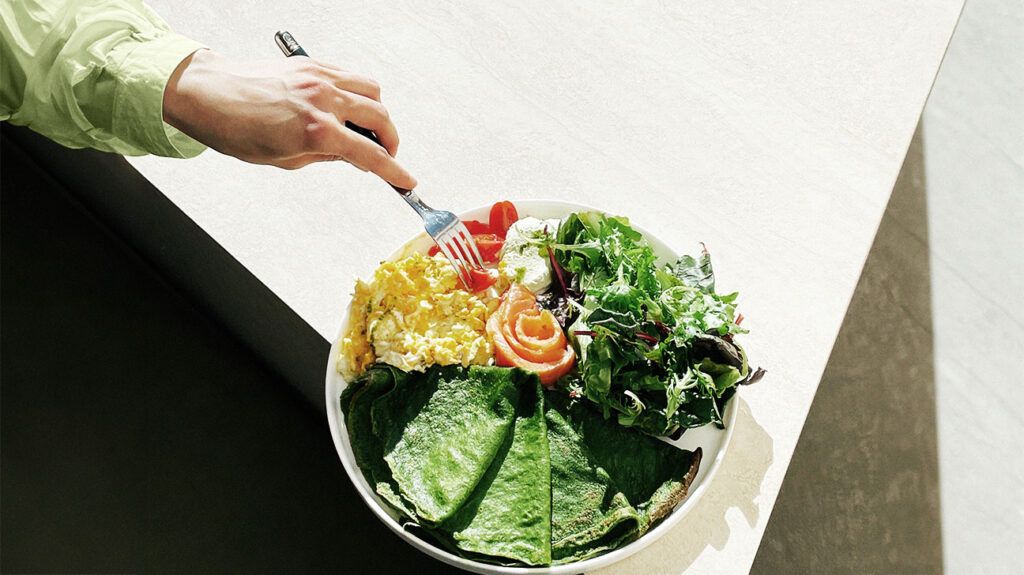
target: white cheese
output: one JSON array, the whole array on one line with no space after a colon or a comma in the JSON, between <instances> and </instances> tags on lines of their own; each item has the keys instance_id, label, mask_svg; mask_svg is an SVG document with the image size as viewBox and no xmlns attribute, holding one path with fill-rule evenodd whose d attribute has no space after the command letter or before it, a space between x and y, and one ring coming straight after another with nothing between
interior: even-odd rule
<instances>
[{"instance_id":1,"label":"white cheese","mask_svg":"<svg viewBox=\"0 0 1024 575\"><path fill-rule=\"evenodd\" d=\"M541 220L533 217L526 217L515 222L508 230L501 254L501 261L499 268L511 281L523 285L536 294L546 291L552 283L552 272L547 254L541 252L540 246L531 242L543 237L545 230L552 235L556 233L560 222L558 219Z\"/></svg>"}]
</instances>

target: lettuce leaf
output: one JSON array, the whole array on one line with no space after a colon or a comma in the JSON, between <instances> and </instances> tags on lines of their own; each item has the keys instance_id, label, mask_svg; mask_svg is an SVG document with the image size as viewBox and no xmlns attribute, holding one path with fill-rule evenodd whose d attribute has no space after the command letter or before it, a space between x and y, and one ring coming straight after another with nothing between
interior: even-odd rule
<instances>
[{"instance_id":1,"label":"lettuce leaf","mask_svg":"<svg viewBox=\"0 0 1024 575\"><path fill-rule=\"evenodd\" d=\"M559 228L553 248L562 267L576 275L583 294L582 312L566 330L579 355L578 371L562 382L564 387L573 388L600 407L606 417L614 416L621 425L639 428L653 435L670 435L682 429L713 423L722 425L722 411L737 384L751 380L745 353L733 337L747 332L737 322L736 306L737 294L718 294L715 290L715 276L709 253L704 249L698 257L683 256L671 265L659 266L649 242L623 218L595 212L571 214Z\"/></svg>"}]
</instances>

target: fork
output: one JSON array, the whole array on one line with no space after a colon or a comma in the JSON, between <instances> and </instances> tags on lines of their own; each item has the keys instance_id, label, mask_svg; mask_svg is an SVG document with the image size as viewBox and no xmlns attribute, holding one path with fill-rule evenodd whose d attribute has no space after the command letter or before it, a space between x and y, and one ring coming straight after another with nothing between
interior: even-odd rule
<instances>
[{"instance_id":1,"label":"fork","mask_svg":"<svg viewBox=\"0 0 1024 575\"><path fill-rule=\"evenodd\" d=\"M473 283L471 270L484 270L483 261L474 239L462 221L451 212L433 209L426 205L413 190L402 188L389 184L409 206L419 214L424 223L425 230L455 269L462 283L468 288L472 288ZM275 42L286 57L301 56L309 56L288 31L278 31L275 35ZM362 135L380 146L379 140L373 131L346 121L346 127Z\"/></svg>"}]
</instances>

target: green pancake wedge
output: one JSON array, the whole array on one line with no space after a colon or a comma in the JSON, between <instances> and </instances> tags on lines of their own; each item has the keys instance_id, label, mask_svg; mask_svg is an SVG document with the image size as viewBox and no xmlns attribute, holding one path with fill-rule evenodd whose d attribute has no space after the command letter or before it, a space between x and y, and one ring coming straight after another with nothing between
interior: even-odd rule
<instances>
[{"instance_id":1,"label":"green pancake wedge","mask_svg":"<svg viewBox=\"0 0 1024 575\"><path fill-rule=\"evenodd\" d=\"M351 447L357 463L367 481L383 499L407 519L414 519L414 515L399 495L398 488L392 477L391 471L383 459L383 443L372 431L371 407L374 401L393 390L396 386L405 384L408 374L389 366L379 364L372 367L348 385L343 392L340 399L341 407L345 418Z\"/></svg>"},{"instance_id":2,"label":"green pancake wedge","mask_svg":"<svg viewBox=\"0 0 1024 575\"><path fill-rule=\"evenodd\" d=\"M686 495L699 467L702 454L700 449L694 452L680 449L651 436L617 424L613 419L607 419L590 405L579 402L570 408L556 395L549 401L562 404L561 411L586 448L589 455L596 464L606 471L612 482L641 514L640 535L669 513Z\"/></svg>"},{"instance_id":3,"label":"green pancake wedge","mask_svg":"<svg viewBox=\"0 0 1024 575\"><path fill-rule=\"evenodd\" d=\"M551 556L553 564L567 563L592 557L619 546L635 537L641 526L642 517L614 484L608 473L591 457L581 438L566 418L564 407L549 405L545 413L550 454L552 503L551 508Z\"/></svg>"},{"instance_id":4,"label":"green pancake wedge","mask_svg":"<svg viewBox=\"0 0 1024 575\"><path fill-rule=\"evenodd\" d=\"M551 560L551 496L549 452L543 405L543 394L538 377L534 374L515 369L502 371L516 381L520 394L512 432L467 502L442 528L459 549L474 556L511 560L530 565L548 565Z\"/></svg>"},{"instance_id":5,"label":"green pancake wedge","mask_svg":"<svg viewBox=\"0 0 1024 575\"><path fill-rule=\"evenodd\" d=\"M425 373L409 373L378 364L356 379L342 393L340 401L357 466L382 499L403 516L404 526L449 551L468 558L503 565L557 565L586 559L626 545L648 531L685 497L700 465L701 451L687 452L632 428L621 427L614 418L607 419L586 401L571 402L564 393L543 390L536 375L517 369L494 367L433 367Z\"/></svg>"},{"instance_id":6,"label":"green pancake wedge","mask_svg":"<svg viewBox=\"0 0 1024 575\"><path fill-rule=\"evenodd\" d=\"M474 367L467 369L456 367L431 370L425 379L419 377L400 382L388 393L374 400L371 411L373 433L383 442L383 455L403 499L414 509L422 525L437 525L450 518L467 500L512 431L519 394L516 382L508 370Z\"/></svg>"}]
</instances>

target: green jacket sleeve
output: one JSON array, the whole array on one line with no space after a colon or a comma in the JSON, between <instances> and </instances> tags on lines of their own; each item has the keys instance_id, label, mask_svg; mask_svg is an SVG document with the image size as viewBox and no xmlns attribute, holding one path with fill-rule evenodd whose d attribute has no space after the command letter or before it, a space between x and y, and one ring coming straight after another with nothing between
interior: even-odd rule
<instances>
[{"instance_id":1,"label":"green jacket sleeve","mask_svg":"<svg viewBox=\"0 0 1024 575\"><path fill-rule=\"evenodd\" d=\"M166 24L140 0L0 0L0 119L28 127L70 148L88 147L128 155L154 154L173 157L194 157L206 147L162 121L163 90L177 65L203 45L173 33Z\"/></svg>"}]
</instances>

